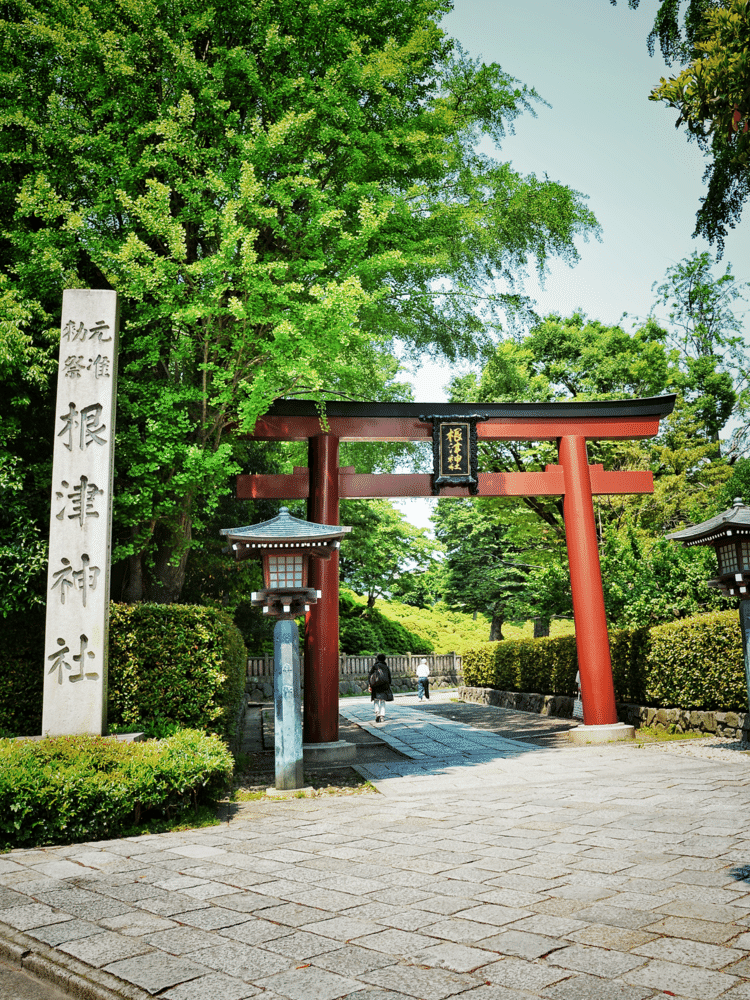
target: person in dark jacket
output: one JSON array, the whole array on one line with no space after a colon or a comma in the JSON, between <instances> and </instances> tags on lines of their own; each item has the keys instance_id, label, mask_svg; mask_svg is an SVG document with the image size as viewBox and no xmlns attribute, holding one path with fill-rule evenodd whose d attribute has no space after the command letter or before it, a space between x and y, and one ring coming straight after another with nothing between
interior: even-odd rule
<instances>
[{"instance_id":1,"label":"person in dark jacket","mask_svg":"<svg viewBox=\"0 0 750 1000\"><path fill-rule=\"evenodd\" d=\"M375 704L375 723L385 722L385 707L386 701L393 701L393 696L391 686L392 681L390 669L387 664L385 654L377 654L376 660L369 674L368 681L371 694L371 699Z\"/></svg>"}]
</instances>

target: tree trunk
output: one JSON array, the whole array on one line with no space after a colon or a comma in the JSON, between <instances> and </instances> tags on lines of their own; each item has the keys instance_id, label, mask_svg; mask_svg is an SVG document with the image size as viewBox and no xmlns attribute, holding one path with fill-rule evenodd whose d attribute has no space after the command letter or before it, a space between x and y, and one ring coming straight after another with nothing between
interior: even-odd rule
<instances>
[{"instance_id":1,"label":"tree trunk","mask_svg":"<svg viewBox=\"0 0 750 1000\"><path fill-rule=\"evenodd\" d=\"M503 640L502 627L504 619L504 612L502 608L498 610L494 610L492 615L489 641L499 641Z\"/></svg>"},{"instance_id":2,"label":"tree trunk","mask_svg":"<svg viewBox=\"0 0 750 1000\"><path fill-rule=\"evenodd\" d=\"M537 617L533 618L534 628L533 638L548 637L550 633L550 620L542 617Z\"/></svg>"},{"instance_id":3,"label":"tree trunk","mask_svg":"<svg viewBox=\"0 0 750 1000\"><path fill-rule=\"evenodd\" d=\"M142 553L135 553L127 558L127 565L125 583L122 589L122 599L125 603L132 604L143 600L144 586L142 560Z\"/></svg>"},{"instance_id":4,"label":"tree trunk","mask_svg":"<svg viewBox=\"0 0 750 1000\"><path fill-rule=\"evenodd\" d=\"M154 560L154 564L148 588L148 599L156 603L171 604L179 601L184 583L191 539L192 519L189 512L184 512L177 523L172 525L159 527L155 533L157 544Z\"/></svg>"},{"instance_id":5,"label":"tree trunk","mask_svg":"<svg viewBox=\"0 0 750 1000\"><path fill-rule=\"evenodd\" d=\"M133 543L138 545L139 539L141 544L139 549L127 558L126 565L125 581L122 588L121 600L127 603L136 603L144 600L145 584L143 565L144 550L151 536L151 530L148 530L148 534L144 536L144 530L149 528L148 524L132 527L131 532Z\"/></svg>"}]
</instances>

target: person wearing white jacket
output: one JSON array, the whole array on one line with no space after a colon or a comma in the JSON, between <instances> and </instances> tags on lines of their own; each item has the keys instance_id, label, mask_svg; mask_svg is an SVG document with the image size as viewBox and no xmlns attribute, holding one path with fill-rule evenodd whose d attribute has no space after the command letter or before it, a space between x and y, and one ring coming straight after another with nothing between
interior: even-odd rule
<instances>
[{"instance_id":1,"label":"person wearing white jacket","mask_svg":"<svg viewBox=\"0 0 750 1000\"><path fill-rule=\"evenodd\" d=\"M430 670L426 659L422 658L417 667L416 674L418 682L418 694L420 702L425 696L429 701L429 680Z\"/></svg>"}]
</instances>

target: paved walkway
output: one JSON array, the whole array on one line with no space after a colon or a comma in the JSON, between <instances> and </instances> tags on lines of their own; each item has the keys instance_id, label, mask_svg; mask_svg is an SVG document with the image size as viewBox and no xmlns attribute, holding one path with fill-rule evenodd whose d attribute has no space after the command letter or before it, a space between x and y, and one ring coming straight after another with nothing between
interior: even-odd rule
<instances>
[{"instance_id":1,"label":"paved walkway","mask_svg":"<svg viewBox=\"0 0 750 1000\"><path fill-rule=\"evenodd\" d=\"M418 699L411 697L408 704L400 698L387 706L387 717L385 723L374 723L372 702L358 698L356 703L341 703L340 715L376 735L391 748L402 754L406 760L356 766L356 770L375 785L381 793L388 795L410 795L434 785L434 779L439 776L441 790L466 788L468 784L482 784L488 780L490 772L496 772L498 761L539 752L539 748L532 744L474 728L459 721L421 710Z\"/></svg>"},{"instance_id":2,"label":"paved walkway","mask_svg":"<svg viewBox=\"0 0 750 1000\"><path fill-rule=\"evenodd\" d=\"M439 1000L459 996L464 1000L644 1000L667 995L688 1000L750 1000L750 757L717 744L707 754L697 745L542 748L445 719L396 700L378 734L401 748L404 775L387 770L374 779L384 794L249 803L228 822L210 829L9 853L0 858L0 952L36 971L50 970L88 997L162 997L166 1000ZM349 718L372 708L346 699L341 706Z\"/></svg>"}]
</instances>

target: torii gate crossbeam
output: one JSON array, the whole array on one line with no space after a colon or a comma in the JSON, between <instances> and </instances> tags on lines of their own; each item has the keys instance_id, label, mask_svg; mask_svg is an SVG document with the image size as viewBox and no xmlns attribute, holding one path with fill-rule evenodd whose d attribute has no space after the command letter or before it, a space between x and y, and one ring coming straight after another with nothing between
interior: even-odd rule
<instances>
[{"instance_id":1,"label":"torii gate crossbeam","mask_svg":"<svg viewBox=\"0 0 750 1000\"><path fill-rule=\"evenodd\" d=\"M432 439L432 423L419 420L420 414L467 416L480 410L488 418L477 425L478 440L556 440L560 464L547 466L544 472L478 473L480 496L562 495L585 725L612 725L617 718L592 495L653 493L652 474L645 471L605 471L601 465L588 465L586 440L648 438L658 433L660 419L672 412L675 396L635 400L548 403L474 404L354 403L330 402L326 404L327 427L322 425L314 404L306 401L279 401L257 422L252 439L309 441L309 468L295 468L291 475L238 475L237 499L308 499L308 519L323 524L338 524L340 498L432 496L432 476L424 474L357 474L353 467L339 467L340 441L416 441ZM307 614L305 640L304 742L322 744L338 741L338 607L339 593L337 555L327 562L313 560L313 586L322 591L322 600ZM443 487L440 496L469 496L468 486Z\"/></svg>"}]
</instances>

